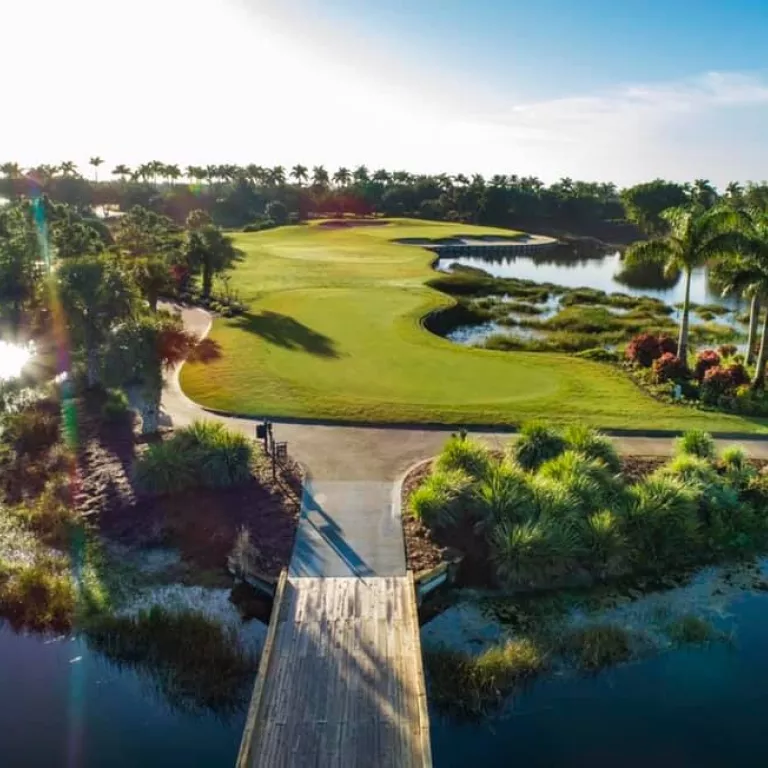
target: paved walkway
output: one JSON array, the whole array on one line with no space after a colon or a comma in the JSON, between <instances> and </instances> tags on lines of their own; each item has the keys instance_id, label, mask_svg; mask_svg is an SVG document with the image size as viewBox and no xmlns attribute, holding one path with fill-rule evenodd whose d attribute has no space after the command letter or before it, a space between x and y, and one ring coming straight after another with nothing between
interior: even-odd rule
<instances>
[{"instance_id":1,"label":"paved walkway","mask_svg":"<svg viewBox=\"0 0 768 768\"><path fill-rule=\"evenodd\" d=\"M404 575L405 565L397 481L414 463L436 454L453 428L438 429L340 426L274 423L275 440L288 441L289 453L307 469L309 476L304 492L302 515L290 568L291 576ZM255 420L214 415L192 402L181 391L176 372L169 377L163 399L164 416L174 425L184 425L201 418L220 420L252 437L255 433ZM668 455L672 449L672 439L668 437L614 437L619 452L640 455ZM184 309L182 313L186 327L203 337L210 328L210 315L201 309ZM768 440L742 440L751 456L768 459ZM494 447L501 447L511 438L508 432L473 432ZM725 446L739 440L718 440L718 446Z\"/></svg>"}]
</instances>

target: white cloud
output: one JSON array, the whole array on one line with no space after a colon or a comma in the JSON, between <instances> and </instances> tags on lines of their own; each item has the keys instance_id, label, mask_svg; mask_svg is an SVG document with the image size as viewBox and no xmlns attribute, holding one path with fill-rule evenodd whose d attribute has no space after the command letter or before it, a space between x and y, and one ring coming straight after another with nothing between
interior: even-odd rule
<instances>
[{"instance_id":1,"label":"white cloud","mask_svg":"<svg viewBox=\"0 0 768 768\"><path fill-rule=\"evenodd\" d=\"M4 80L5 115L0 116L0 157L28 164L74 159L84 167L90 154L101 154L111 165L157 159L184 164L224 163L366 165L425 171L535 174L548 181L563 176L632 182L660 175L680 179L704 175L721 184L731 179L768 177L768 149L755 139L757 120L768 118L768 82L756 75L714 72L678 82L627 85L608 92L521 103L486 84L473 88L449 72L439 79L430 62L387 54L359 37L346 40L306 24L299 27L236 0L137 0L108 15L102 0L39 0L36 4L10 0L0 4L0 28L12 30L0 52L0 66L15 75Z\"/></svg>"}]
</instances>

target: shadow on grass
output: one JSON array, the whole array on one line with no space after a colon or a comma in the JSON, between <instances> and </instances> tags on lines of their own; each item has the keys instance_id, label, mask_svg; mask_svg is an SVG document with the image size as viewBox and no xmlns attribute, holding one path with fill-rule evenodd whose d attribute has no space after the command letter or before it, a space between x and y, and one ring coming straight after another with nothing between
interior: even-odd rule
<instances>
[{"instance_id":1,"label":"shadow on grass","mask_svg":"<svg viewBox=\"0 0 768 768\"><path fill-rule=\"evenodd\" d=\"M235 327L260 336L265 340L271 343L288 349L301 350L320 357L337 358L338 354L332 339L315 331L291 317L279 313L268 311L263 311L258 314L247 313L235 319Z\"/></svg>"},{"instance_id":2,"label":"shadow on grass","mask_svg":"<svg viewBox=\"0 0 768 768\"><path fill-rule=\"evenodd\" d=\"M222 358L221 347L219 343L209 338L204 338L194 348L187 358L188 362L206 364Z\"/></svg>"}]
</instances>

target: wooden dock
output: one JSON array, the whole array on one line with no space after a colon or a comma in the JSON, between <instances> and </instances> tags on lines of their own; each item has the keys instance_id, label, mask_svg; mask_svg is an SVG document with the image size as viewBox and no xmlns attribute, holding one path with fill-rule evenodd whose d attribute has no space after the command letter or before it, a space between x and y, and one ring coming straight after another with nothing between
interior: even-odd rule
<instances>
[{"instance_id":1,"label":"wooden dock","mask_svg":"<svg viewBox=\"0 0 768 768\"><path fill-rule=\"evenodd\" d=\"M426 698L414 582L410 571L406 576L322 578L288 577L284 573L278 585L269 629L238 758L238 768L370 766L427 768L432 765Z\"/></svg>"}]
</instances>

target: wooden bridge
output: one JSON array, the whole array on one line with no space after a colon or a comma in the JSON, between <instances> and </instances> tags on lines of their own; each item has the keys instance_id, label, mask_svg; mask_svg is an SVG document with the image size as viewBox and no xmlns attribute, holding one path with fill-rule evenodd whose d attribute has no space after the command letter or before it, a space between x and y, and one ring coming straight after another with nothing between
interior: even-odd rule
<instances>
[{"instance_id":1,"label":"wooden bridge","mask_svg":"<svg viewBox=\"0 0 768 768\"><path fill-rule=\"evenodd\" d=\"M409 572L404 575L386 576L306 577L282 575L276 591L267 641L264 648L238 759L238 768L288 768L338 766L380 766L426 768L432 764L425 688L413 575Z\"/></svg>"}]
</instances>

